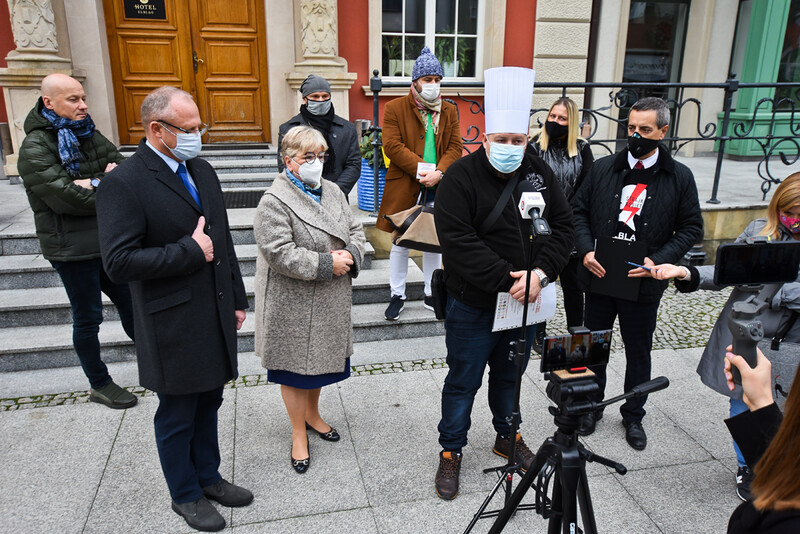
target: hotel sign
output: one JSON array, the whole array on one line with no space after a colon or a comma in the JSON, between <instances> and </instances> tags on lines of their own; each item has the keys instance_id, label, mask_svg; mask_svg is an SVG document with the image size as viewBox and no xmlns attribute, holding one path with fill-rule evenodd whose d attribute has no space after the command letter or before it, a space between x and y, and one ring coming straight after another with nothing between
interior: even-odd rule
<instances>
[{"instance_id":1,"label":"hotel sign","mask_svg":"<svg viewBox=\"0 0 800 534\"><path fill-rule=\"evenodd\" d=\"M130 19L165 20L166 21L165 0L124 0L125 18Z\"/></svg>"}]
</instances>

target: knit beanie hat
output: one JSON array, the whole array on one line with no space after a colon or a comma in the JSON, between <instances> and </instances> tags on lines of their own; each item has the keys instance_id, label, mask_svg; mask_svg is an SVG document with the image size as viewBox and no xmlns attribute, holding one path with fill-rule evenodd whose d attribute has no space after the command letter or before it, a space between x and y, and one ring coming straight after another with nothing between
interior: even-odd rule
<instances>
[{"instance_id":1,"label":"knit beanie hat","mask_svg":"<svg viewBox=\"0 0 800 534\"><path fill-rule=\"evenodd\" d=\"M420 56L415 61L412 72L412 80L416 80L424 76L431 75L443 77L443 70L440 63L427 46L425 46L421 52Z\"/></svg>"},{"instance_id":2,"label":"knit beanie hat","mask_svg":"<svg viewBox=\"0 0 800 534\"><path fill-rule=\"evenodd\" d=\"M331 93L331 88L329 82L322 77L311 73L302 83L300 87L301 94L305 98L312 93L321 91L324 92Z\"/></svg>"}]
</instances>

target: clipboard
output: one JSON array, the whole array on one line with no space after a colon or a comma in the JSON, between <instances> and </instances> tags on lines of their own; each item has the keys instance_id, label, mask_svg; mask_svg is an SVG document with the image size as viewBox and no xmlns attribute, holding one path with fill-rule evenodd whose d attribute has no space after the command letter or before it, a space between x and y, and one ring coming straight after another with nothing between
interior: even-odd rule
<instances>
[{"instance_id":1,"label":"clipboard","mask_svg":"<svg viewBox=\"0 0 800 534\"><path fill-rule=\"evenodd\" d=\"M626 275L633 268L626 262L643 263L647 248L646 243L639 241L629 241L607 237L598 237L595 242L595 259L607 270L605 275L602 279L592 275L589 292L596 294L632 301L638 300L641 278L630 278Z\"/></svg>"}]
</instances>

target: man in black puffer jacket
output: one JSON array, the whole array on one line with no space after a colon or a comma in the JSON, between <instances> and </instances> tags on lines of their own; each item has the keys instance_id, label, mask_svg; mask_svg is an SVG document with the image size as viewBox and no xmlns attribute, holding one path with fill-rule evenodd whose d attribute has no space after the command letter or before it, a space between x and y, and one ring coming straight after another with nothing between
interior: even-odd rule
<instances>
[{"instance_id":1,"label":"man in black puffer jacket","mask_svg":"<svg viewBox=\"0 0 800 534\"><path fill-rule=\"evenodd\" d=\"M669 152L658 143L666 134L670 118L669 109L665 101L659 98L648 97L639 100L632 106L628 120L628 149L597 161L573 199L576 248L585 268L582 274L587 285L585 326L592 330L611 329L617 316L626 353L625 392L650 379L652 338L655 329L659 302L668 282L651 278L648 270L636 267L628 275L642 278L637 300L633 301L591 292L590 277L604 277L606 270L595 258L595 238L612 238L646 243L645 268L664 263L677 263L688 250L703 239L703 223L694 176L687 167L672 159ZM627 400L620 408L628 444L636 450L645 449L647 441L642 424L646 396ZM596 423L602 416L602 410L582 417L578 434L589 435L594 431ZM606 380L605 365L591 368L598 376L601 391L591 400L602 401Z\"/></svg>"},{"instance_id":2,"label":"man in black puffer jacket","mask_svg":"<svg viewBox=\"0 0 800 534\"><path fill-rule=\"evenodd\" d=\"M447 299L445 324L448 372L442 391L442 417L439 424L440 462L435 479L436 493L443 499L453 499L458 491L462 449L466 444L474 398L481 385L485 368L489 365L488 396L496 438L492 452L507 458L515 442L515 460L524 470L530 467L534 456L510 421L514 404L516 365L508 356L510 342L520 339L523 329L492 331L498 294L506 291L519 302L533 302L550 280L554 280L567 262L573 245L571 209L551 169L538 156L525 150L528 143L529 112L533 87L533 70L514 67L501 67L486 70L486 132L482 147L452 164L438 186L434 215L446 273ZM521 194L517 184L526 181L530 189L541 193L545 204L542 215L549 223L553 235L535 240L531 264L527 263L531 221L523 219L517 207ZM526 343L523 368L527 363L537 326L531 325L525 331ZM530 288L526 296L526 274L532 270ZM495 205L500 210L492 222ZM510 196L502 197L507 186Z\"/></svg>"},{"instance_id":3,"label":"man in black puffer jacket","mask_svg":"<svg viewBox=\"0 0 800 534\"><path fill-rule=\"evenodd\" d=\"M124 159L115 146L96 130L87 110L85 92L78 81L64 74L51 74L43 79L41 86L42 96L28 115L24 124L26 136L20 149L18 167L34 216L36 230L43 256L50 261L62 280L70 301L73 317L73 344L84 371L91 384L90 400L115 408L128 408L138 403L136 397L113 382L100 355L99 326L103 319L101 292L106 293L116 306L125 332L133 339L133 324L131 300L127 284L116 284L110 281L101 265L95 205L95 189L104 175Z\"/></svg>"}]
</instances>

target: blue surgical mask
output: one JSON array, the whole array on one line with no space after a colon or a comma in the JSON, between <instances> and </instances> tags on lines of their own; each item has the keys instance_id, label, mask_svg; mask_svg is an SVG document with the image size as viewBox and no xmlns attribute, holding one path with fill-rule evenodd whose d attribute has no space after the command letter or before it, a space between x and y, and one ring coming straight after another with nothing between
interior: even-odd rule
<instances>
[{"instance_id":1,"label":"blue surgical mask","mask_svg":"<svg viewBox=\"0 0 800 534\"><path fill-rule=\"evenodd\" d=\"M202 147L202 140L201 135L197 134L178 133L176 135L177 143L175 148L170 148L162 139L162 143L172 154L176 158L180 160L185 161L192 159L198 156Z\"/></svg>"},{"instance_id":2,"label":"blue surgical mask","mask_svg":"<svg viewBox=\"0 0 800 534\"><path fill-rule=\"evenodd\" d=\"M490 164L498 171L502 173L507 174L514 172L521 164L525 150L525 145L512 145L500 143L490 143L489 158Z\"/></svg>"}]
</instances>

